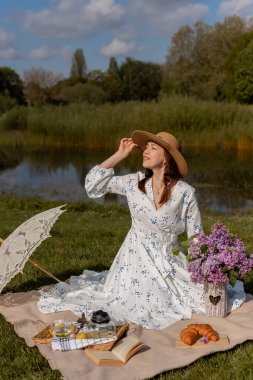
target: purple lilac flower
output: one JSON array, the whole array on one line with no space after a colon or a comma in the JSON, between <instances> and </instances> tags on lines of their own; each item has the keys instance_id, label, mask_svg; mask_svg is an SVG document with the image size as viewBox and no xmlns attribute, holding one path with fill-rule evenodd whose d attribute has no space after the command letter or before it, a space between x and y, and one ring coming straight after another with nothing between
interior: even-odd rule
<instances>
[{"instance_id":1,"label":"purple lilac flower","mask_svg":"<svg viewBox=\"0 0 253 380\"><path fill-rule=\"evenodd\" d=\"M202 273L201 259L197 259L193 261L189 263L188 262L187 268L190 273L191 273L191 279L193 282L194 283L202 283L203 276Z\"/></svg>"},{"instance_id":2,"label":"purple lilac flower","mask_svg":"<svg viewBox=\"0 0 253 380\"><path fill-rule=\"evenodd\" d=\"M209 340L207 336L202 336L199 341L200 343L204 344L208 344Z\"/></svg>"},{"instance_id":3,"label":"purple lilac flower","mask_svg":"<svg viewBox=\"0 0 253 380\"><path fill-rule=\"evenodd\" d=\"M207 244L207 237L203 232L199 232L195 237L190 243L191 257L196 259L204 256L200 247Z\"/></svg>"},{"instance_id":4,"label":"purple lilac flower","mask_svg":"<svg viewBox=\"0 0 253 380\"><path fill-rule=\"evenodd\" d=\"M242 278L253 269L253 253L247 258L246 250L242 241L237 236L230 233L224 224L215 223L211 229L210 236L202 232L197 234L191 242L189 248L188 252L190 259L187 269L191 274L191 278L194 283L202 283L205 281L215 283L215 284L228 282L230 279L228 274L233 273L233 277L238 278Z\"/></svg>"}]
</instances>

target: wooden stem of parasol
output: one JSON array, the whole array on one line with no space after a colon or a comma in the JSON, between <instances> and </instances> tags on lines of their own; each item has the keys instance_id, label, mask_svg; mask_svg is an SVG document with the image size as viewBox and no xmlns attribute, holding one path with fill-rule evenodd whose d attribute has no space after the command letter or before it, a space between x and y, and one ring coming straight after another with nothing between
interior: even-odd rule
<instances>
[{"instance_id":1,"label":"wooden stem of parasol","mask_svg":"<svg viewBox=\"0 0 253 380\"><path fill-rule=\"evenodd\" d=\"M63 281L60 280L52 274L42 267L37 263L31 259L28 259L29 262L33 265L41 270L56 281L60 283Z\"/></svg>"},{"instance_id":2,"label":"wooden stem of parasol","mask_svg":"<svg viewBox=\"0 0 253 380\"><path fill-rule=\"evenodd\" d=\"M38 268L56 281L60 283L63 281L60 280L52 274L42 267L37 263L31 259L28 259L29 262L33 265ZM0 243L1 245L4 241L1 237L0 239Z\"/></svg>"}]
</instances>

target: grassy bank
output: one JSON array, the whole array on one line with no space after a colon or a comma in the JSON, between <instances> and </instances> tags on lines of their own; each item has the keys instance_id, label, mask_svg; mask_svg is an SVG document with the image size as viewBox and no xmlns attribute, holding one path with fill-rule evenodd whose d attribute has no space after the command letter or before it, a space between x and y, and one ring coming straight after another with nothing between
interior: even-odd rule
<instances>
[{"instance_id":1,"label":"grassy bank","mask_svg":"<svg viewBox=\"0 0 253 380\"><path fill-rule=\"evenodd\" d=\"M130 226L130 217L127 209L119 206L100 206L91 202L80 202L68 204L68 211L63 214L52 229L52 238L47 239L33 254L33 258L59 278L64 281L71 275L78 275L85 269L100 271L109 268ZM2 333L0 337L0 380L16 379L31 380L57 380L61 378L60 372L51 370L48 363L40 354L37 348L28 348L22 339L16 335L12 326L0 314L0 326ZM187 379L202 380L203 378L219 380L228 378L245 379L251 378L253 372L252 357L253 343L247 342L229 351L213 355L199 360L193 364L183 369L170 371L154 378L158 380L172 380ZM5 238L22 222L33 215L46 209L59 205L58 203L38 200L26 200L1 197L0 202L0 225L1 237ZM249 251L253 251L252 231L253 227L253 210L246 214L234 215L222 215L211 213L203 214L204 229L209 229L212 224L218 220L225 223L231 231L243 238ZM11 291L15 292L32 290L44 285L52 283L51 279L27 262L23 273L16 276L6 287L3 292ZM253 276L248 276L246 283L247 291L253 294Z\"/></svg>"},{"instance_id":2,"label":"grassy bank","mask_svg":"<svg viewBox=\"0 0 253 380\"><path fill-rule=\"evenodd\" d=\"M161 130L169 131L177 136L184 145L203 146L222 146L226 148L253 149L253 124L252 120L253 110L251 106L243 106L238 104L218 103L211 101L201 101L180 96L172 96L170 97L163 97L157 102L125 102L117 104L106 104L98 106L87 104L73 104L69 106L51 106L22 108L14 109L0 118L0 145L21 145L25 146L44 145L56 145L75 146L80 145L88 147L112 147L123 136L129 136L134 129L141 129L156 133Z\"/></svg>"}]
</instances>

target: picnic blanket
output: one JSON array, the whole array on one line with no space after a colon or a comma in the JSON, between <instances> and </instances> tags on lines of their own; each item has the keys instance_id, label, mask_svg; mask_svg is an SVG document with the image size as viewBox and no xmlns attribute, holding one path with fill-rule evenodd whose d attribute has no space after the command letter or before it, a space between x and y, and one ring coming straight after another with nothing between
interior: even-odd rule
<instances>
[{"instance_id":1,"label":"picnic blanket","mask_svg":"<svg viewBox=\"0 0 253 380\"><path fill-rule=\"evenodd\" d=\"M193 362L197 359L215 352L227 350L247 340L253 340L253 297L248 296L247 301L238 309L229 314L226 318L207 317L203 314L193 314L192 320L182 320L162 330L153 330L143 329L135 325L131 325L128 334L134 333L146 346L129 360L124 367L104 367L96 365L80 350L60 352L52 350L50 346L38 344L38 348L41 353L48 361L52 369L58 369L66 380L77 380L87 378L94 380L110 380L114 378L121 380L134 380L147 379L167 370L183 367ZM14 326L16 333L26 341L27 345L31 347L35 345L31 338L38 333L37 320L43 320L47 325L57 319L76 320L77 316L69 311L52 314L43 314L38 311L37 302L39 295L39 291L30 291L32 292L7 294L0 297L0 313ZM186 349L176 347L176 342L182 328L186 327L190 323L209 323L219 332L229 337L229 344L225 346L219 345L208 345L202 348Z\"/></svg>"}]
</instances>

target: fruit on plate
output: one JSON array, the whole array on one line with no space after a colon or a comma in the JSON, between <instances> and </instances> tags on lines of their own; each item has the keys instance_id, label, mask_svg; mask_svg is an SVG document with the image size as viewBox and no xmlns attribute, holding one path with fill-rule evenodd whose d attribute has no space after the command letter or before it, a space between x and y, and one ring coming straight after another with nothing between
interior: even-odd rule
<instances>
[{"instance_id":1,"label":"fruit on plate","mask_svg":"<svg viewBox=\"0 0 253 380\"><path fill-rule=\"evenodd\" d=\"M51 328L53 331L58 330L65 327L65 324L64 323L61 323L57 324L52 324Z\"/></svg>"},{"instance_id":2,"label":"fruit on plate","mask_svg":"<svg viewBox=\"0 0 253 380\"><path fill-rule=\"evenodd\" d=\"M67 337L69 334L70 333L62 332L56 332L55 336L58 337Z\"/></svg>"},{"instance_id":3,"label":"fruit on plate","mask_svg":"<svg viewBox=\"0 0 253 380\"><path fill-rule=\"evenodd\" d=\"M81 331L76 334L76 339L88 339L88 337L87 333Z\"/></svg>"},{"instance_id":4,"label":"fruit on plate","mask_svg":"<svg viewBox=\"0 0 253 380\"><path fill-rule=\"evenodd\" d=\"M70 329L72 334L75 334L77 331L77 326L73 325L70 327Z\"/></svg>"}]
</instances>

